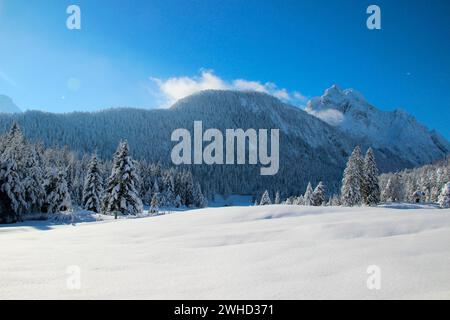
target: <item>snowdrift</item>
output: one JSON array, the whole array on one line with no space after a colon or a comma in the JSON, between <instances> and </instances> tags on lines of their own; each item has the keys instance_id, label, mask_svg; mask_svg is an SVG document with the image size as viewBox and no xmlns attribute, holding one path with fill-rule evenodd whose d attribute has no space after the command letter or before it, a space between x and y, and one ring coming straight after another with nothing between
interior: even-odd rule
<instances>
[{"instance_id":1,"label":"snowdrift","mask_svg":"<svg viewBox=\"0 0 450 320\"><path fill-rule=\"evenodd\" d=\"M114 220L68 225L42 227L43 222L31 222L26 226L0 226L0 253L2 260L0 267L0 299L24 298L79 299L332 299L421 299L425 298L450 299L450 209L440 210L429 207L405 210L400 207L370 208L349 208L280 206L211 208L147 218ZM378 266L381 272L381 290L368 290L368 266ZM80 270L80 289L71 290L68 285L74 265Z\"/></svg>"}]
</instances>

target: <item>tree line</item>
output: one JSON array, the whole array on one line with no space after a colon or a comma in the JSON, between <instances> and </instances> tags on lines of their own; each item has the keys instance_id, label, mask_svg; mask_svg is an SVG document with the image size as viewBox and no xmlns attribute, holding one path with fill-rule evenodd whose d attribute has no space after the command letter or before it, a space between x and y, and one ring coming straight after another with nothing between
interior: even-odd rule
<instances>
[{"instance_id":1,"label":"tree line","mask_svg":"<svg viewBox=\"0 0 450 320\"><path fill-rule=\"evenodd\" d=\"M45 218L66 211L80 208L98 213L109 214L117 213L134 215L142 211L145 205L150 206L153 213L160 207L203 207L207 205L207 201L202 192L199 182L195 180L190 171L161 166L160 164L134 160L131 156L127 141L121 141L111 161L102 161L96 154L83 156L78 159L77 154L65 148L45 148L41 143L32 143L25 138L18 125L14 123L8 132L0 137L0 223L10 223L23 220L30 217L38 217Z\"/></svg>"},{"instance_id":2,"label":"tree line","mask_svg":"<svg viewBox=\"0 0 450 320\"><path fill-rule=\"evenodd\" d=\"M450 159L446 159L435 164L414 169L410 169L395 173L384 174L380 176L373 150L369 148L364 158L361 154L361 149L357 146L353 151L347 162L343 175L340 195L334 194L326 201L324 183L320 182L314 190L309 182L305 194L289 197L284 202L280 202L280 193L276 191L274 204L302 205L311 206L345 206L350 207L363 205L370 206L375 206L380 203L399 202L409 202L413 203L422 202L438 203L441 207L446 208L450 207ZM269 192L267 189L263 194L260 201L255 202L255 205L267 205L272 204Z\"/></svg>"}]
</instances>

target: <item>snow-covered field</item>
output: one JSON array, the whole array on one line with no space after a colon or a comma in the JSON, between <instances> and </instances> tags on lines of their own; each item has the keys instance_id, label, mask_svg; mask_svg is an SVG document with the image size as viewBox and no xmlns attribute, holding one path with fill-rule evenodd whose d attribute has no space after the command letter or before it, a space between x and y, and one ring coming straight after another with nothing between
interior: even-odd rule
<instances>
[{"instance_id":1,"label":"snow-covered field","mask_svg":"<svg viewBox=\"0 0 450 320\"><path fill-rule=\"evenodd\" d=\"M73 225L51 226L44 222L31 222L26 226L0 226L0 299L20 298L105 299L123 298L128 299L311 299L347 298L366 299L404 299L423 298L450 299L450 210L439 210L429 207L422 209L406 206L399 208L347 208L281 206L237 207L205 209L147 218L114 220ZM381 273L381 290L369 290L367 286L367 267L377 265ZM78 269L80 273L80 290L66 285L75 283Z\"/></svg>"}]
</instances>

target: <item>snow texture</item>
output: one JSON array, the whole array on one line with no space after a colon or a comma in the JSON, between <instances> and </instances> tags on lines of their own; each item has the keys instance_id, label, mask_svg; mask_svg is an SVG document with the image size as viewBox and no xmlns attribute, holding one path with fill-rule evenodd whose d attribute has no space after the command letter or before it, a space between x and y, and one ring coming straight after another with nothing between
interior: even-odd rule
<instances>
[{"instance_id":1,"label":"snow texture","mask_svg":"<svg viewBox=\"0 0 450 320\"><path fill-rule=\"evenodd\" d=\"M51 226L46 222L32 222L0 227L0 236L2 261L0 265L0 299L26 298L93 299L304 299L426 299L450 299L450 210L415 205L415 209L403 210L401 205L388 208L352 208L288 206L268 206L203 209L150 218L111 220L77 225ZM368 266L377 265L381 271L381 290L367 289ZM79 266L81 273L81 286L79 290L69 290L67 286L69 266Z\"/></svg>"}]
</instances>

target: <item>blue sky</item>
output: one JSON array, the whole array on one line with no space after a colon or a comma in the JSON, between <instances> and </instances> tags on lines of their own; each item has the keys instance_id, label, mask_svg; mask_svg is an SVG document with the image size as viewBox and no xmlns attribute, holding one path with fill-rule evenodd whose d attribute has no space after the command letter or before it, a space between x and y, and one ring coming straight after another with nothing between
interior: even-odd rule
<instances>
[{"instance_id":1,"label":"blue sky","mask_svg":"<svg viewBox=\"0 0 450 320\"><path fill-rule=\"evenodd\" d=\"M10 96L22 109L38 109L54 112L87 111L119 106L152 108L167 104L191 90L212 86L235 88L254 87L282 96L286 94L295 104L303 104L305 98L322 94L325 89L335 83L344 88L352 87L363 93L369 102L382 109L389 110L400 107L415 115L420 121L450 137L450 2L445 0L393 0L375 2L351 0L308 1L294 0L271 1L267 0L147 0L143 1L93 0L72 1L58 0L38 1L0 0L0 93ZM366 8L371 4L379 4L382 14L382 30L369 31L366 27ZM81 7L81 30L67 30L66 25L66 7L75 3Z\"/></svg>"}]
</instances>

